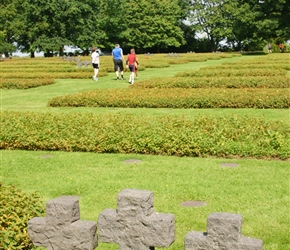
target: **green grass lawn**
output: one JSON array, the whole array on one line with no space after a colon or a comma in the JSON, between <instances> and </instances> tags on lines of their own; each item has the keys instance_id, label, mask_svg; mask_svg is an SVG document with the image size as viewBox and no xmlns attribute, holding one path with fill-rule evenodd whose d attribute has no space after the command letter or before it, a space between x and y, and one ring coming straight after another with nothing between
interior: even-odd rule
<instances>
[{"instance_id":1,"label":"green grass lawn","mask_svg":"<svg viewBox=\"0 0 290 250\"><path fill-rule=\"evenodd\" d=\"M138 155L106 154L55 152L1 151L2 181L6 184L12 184L28 192L38 191L45 201L64 195L75 195L80 196L81 219L97 221L99 213L106 208L117 209L117 196L120 191L126 188L149 190L154 193L154 207L156 212L171 213L175 215L176 225L176 242L168 249L183 250L183 241L188 231L206 231L206 219L211 212L227 212L241 214L243 218L243 226L242 233L247 236L264 240L264 249L289 249L289 201L289 162L277 161L267 161L251 159L216 159L186 158ZM200 207L183 207L180 203L191 200L204 201L208 205ZM113 244L102 244L96 249L119 249ZM222 167L221 163L236 163L238 167ZM130 159L142 160L140 163L125 163Z\"/></svg>"},{"instance_id":2,"label":"green grass lawn","mask_svg":"<svg viewBox=\"0 0 290 250\"><path fill-rule=\"evenodd\" d=\"M176 223L176 241L169 249L179 250L183 249L183 241L188 231L206 231L206 219L211 212L224 212L237 213L243 215L243 235L263 240L265 250L285 250L290 249L289 233L289 161L270 161L251 159L184 158L162 156L55 152L29 151L13 151L1 150L1 173L0 180L5 184L12 184L24 191L29 192L37 191L46 201L64 195L80 195L81 219L97 221L99 213L106 208L117 208L117 196L119 192L126 188L149 190L154 193L154 211L174 214ZM1 89L1 111L66 112L80 112L107 113L169 115L175 116L184 115L196 116L201 114L216 117L228 114L251 116L262 116L266 119L289 122L289 110L270 109L266 110L250 109L148 109L94 108L57 108L47 107L47 102L54 97L99 88L127 88L127 81L114 81L114 74L110 72L109 76L101 77L97 83L92 80L63 80L59 79L52 85L25 90ZM181 71L219 64L226 61L245 60L249 57L238 57L172 66L160 69L148 69L139 72L139 79L146 79L163 76L172 76ZM190 200L204 201L207 205L200 207L183 207L180 203ZM97 249L119 249L115 244L100 244ZM237 167L222 167L221 163L237 163ZM129 159L139 159L140 163L124 163Z\"/></svg>"}]
</instances>

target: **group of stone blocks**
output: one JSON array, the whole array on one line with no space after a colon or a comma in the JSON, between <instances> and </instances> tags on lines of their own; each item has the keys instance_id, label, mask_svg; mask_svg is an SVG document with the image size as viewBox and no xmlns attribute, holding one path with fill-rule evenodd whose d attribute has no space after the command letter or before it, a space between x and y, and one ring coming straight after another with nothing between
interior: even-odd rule
<instances>
[{"instance_id":1,"label":"group of stone blocks","mask_svg":"<svg viewBox=\"0 0 290 250\"><path fill-rule=\"evenodd\" d=\"M175 216L171 214L158 213L154 211L153 205L153 193L145 190L125 189L118 194L118 210L106 209L99 215L98 222L80 220L79 198L75 196L64 196L51 200L46 203L46 217L35 217L28 221L28 234L34 245L44 247L48 250L94 250L98 245L98 241L108 243L117 243L120 250L152 250L156 247L169 247L175 240ZM263 249L263 243L260 239L255 239L242 236L241 232L242 222L242 216L237 214L223 213L213 213L208 216L206 233L196 232L189 232L186 236L184 243L184 250L215 250L219 249L228 250L259 250Z\"/></svg>"}]
</instances>

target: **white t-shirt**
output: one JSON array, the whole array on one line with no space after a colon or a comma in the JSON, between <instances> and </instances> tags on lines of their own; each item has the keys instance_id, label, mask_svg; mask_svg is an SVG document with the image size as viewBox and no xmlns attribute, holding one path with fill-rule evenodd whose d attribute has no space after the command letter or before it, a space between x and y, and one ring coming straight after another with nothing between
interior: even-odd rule
<instances>
[{"instance_id":1,"label":"white t-shirt","mask_svg":"<svg viewBox=\"0 0 290 250\"><path fill-rule=\"evenodd\" d=\"M99 64L99 53L95 51L95 53L94 51L91 55L93 65L94 64Z\"/></svg>"}]
</instances>

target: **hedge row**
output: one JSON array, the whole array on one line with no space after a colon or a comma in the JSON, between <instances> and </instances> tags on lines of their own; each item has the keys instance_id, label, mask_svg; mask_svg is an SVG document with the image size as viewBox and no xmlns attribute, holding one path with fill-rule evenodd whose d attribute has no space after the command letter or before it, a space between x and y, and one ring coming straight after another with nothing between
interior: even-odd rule
<instances>
[{"instance_id":1,"label":"hedge row","mask_svg":"<svg viewBox=\"0 0 290 250\"><path fill-rule=\"evenodd\" d=\"M40 72L36 73L30 72L32 73L20 72L15 72L12 77L10 73L3 73L2 75L2 79L6 79L17 78L22 80L23 79L28 79L45 78L64 79L85 79L92 78L92 69L90 70L81 70L73 72L55 72L51 73L47 72ZM107 75L107 72L100 72L98 75L101 77Z\"/></svg>"},{"instance_id":2,"label":"hedge row","mask_svg":"<svg viewBox=\"0 0 290 250\"><path fill-rule=\"evenodd\" d=\"M289 88L290 84L289 77L284 76L266 77L256 77L196 77L186 77L156 78L140 81L137 82L139 83L134 85L131 87L138 88Z\"/></svg>"},{"instance_id":3,"label":"hedge row","mask_svg":"<svg viewBox=\"0 0 290 250\"><path fill-rule=\"evenodd\" d=\"M40 198L38 194L34 193L30 194L25 193L17 189L13 186L7 186L0 183L0 249L6 250L21 249L35 249L31 241L28 236L27 230L27 226L28 220L34 217L39 217L44 216L44 204Z\"/></svg>"},{"instance_id":4,"label":"hedge row","mask_svg":"<svg viewBox=\"0 0 290 250\"><path fill-rule=\"evenodd\" d=\"M272 70L272 71L266 68L262 69L252 68L254 69L248 68L240 68L242 69L234 68L230 68L223 71L220 69L212 67L204 67L206 68L202 68L198 71L189 71L178 73L177 76L182 77L232 77L236 76L245 77L262 76L266 77L273 76L285 76L288 70L284 69L280 69Z\"/></svg>"},{"instance_id":5,"label":"hedge row","mask_svg":"<svg viewBox=\"0 0 290 250\"><path fill-rule=\"evenodd\" d=\"M48 106L57 107L116 107L147 108L289 108L290 106L289 89L222 89L218 88L188 89L177 88L155 89L148 89L128 88L130 89L97 90L70 95L57 97L49 101Z\"/></svg>"},{"instance_id":6,"label":"hedge row","mask_svg":"<svg viewBox=\"0 0 290 250\"><path fill-rule=\"evenodd\" d=\"M237 115L216 117L200 116L195 118L174 116L160 116L140 115L104 114L100 115L88 113L84 114L75 113L67 114L37 113L3 112L1 116L1 121L4 126L1 132L0 143L0 149L43 150L75 151L103 153L125 153L180 156L203 157L211 156L222 157L248 157L289 159L290 155L289 146L290 139L289 126L283 122L267 121L263 118L235 116Z\"/></svg>"},{"instance_id":7,"label":"hedge row","mask_svg":"<svg viewBox=\"0 0 290 250\"><path fill-rule=\"evenodd\" d=\"M20 78L13 79L9 78L11 79L2 79L1 83L0 84L0 88L15 89L27 89L29 88L43 86L52 84L56 81L54 79L50 78L43 78L25 79L18 79Z\"/></svg>"},{"instance_id":8,"label":"hedge row","mask_svg":"<svg viewBox=\"0 0 290 250\"><path fill-rule=\"evenodd\" d=\"M27 73L36 72L36 73L43 72L47 72L51 73L58 72L69 72L88 71L92 71L92 68L90 64L87 68L78 68L77 66L63 65L54 65L53 67L49 67L43 68L45 67L40 67L36 65L36 66L31 67L23 66L21 69L19 66L17 70L10 68L2 68L2 73L6 73L11 74L23 72L23 73Z\"/></svg>"},{"instance_id":9,"label":"hedge row","mask_svg":"<svg viewBox=\"0 0 290 250\"><path fill-rule=\"evenodd\" d=\"M290 70L290 67L289 62L285 62L277 64L278 63L274 63L271 61L266 61L266 63L262 64L258 61L254 62L250 64L246 63L242 63L242 61L239 61L239 63L231 64L225 64L208 67L205 69L225 70L234 69L238 70L242 69L246 69L251 71L254 70L261 69L273 71L274 70L281 70L279 69L286 70ZM204 69L206 68L201 68Z\"/></svg>"},{"instance_id":10,"label":"hedge row","mask_svg":"<svg viewBox=\"0 0 290 250\"><path fill-rule=\"evenodd\" d=\"M10 60L7 60L1 63L2 74L1 75L2 79L10 79L4 84L0 85L1 88L13 88L34 87L42 85L36 78L43 78L66 79L72 78L75 79L87 79L92 77L92 68L90 63L86 69L83 65L82 69L77 67L76 60L73 61L61 60L55 57L53 58L35 58L31 59L27 58L22 58ZM168 67L172 64L183 64L183 63L203 61L238 56L238 54L188 54L190 53L172 57L163 54L149 55L138 55L140 63L139 71L145 70L147 68L161 68ZM101 56L101 65L99 73L99 77L105 76L110 72L114 72L113 65L111 56ZM35 79L36 83L32 84L26 84L25 80L21 79ZM82 62L86 60L86 61L90 62L91 58L88 56L79 58ZM16 78L20 79L16 85L14 80ZM12 85L9 85L10 81Z\"/></svg>"}]
</instances>

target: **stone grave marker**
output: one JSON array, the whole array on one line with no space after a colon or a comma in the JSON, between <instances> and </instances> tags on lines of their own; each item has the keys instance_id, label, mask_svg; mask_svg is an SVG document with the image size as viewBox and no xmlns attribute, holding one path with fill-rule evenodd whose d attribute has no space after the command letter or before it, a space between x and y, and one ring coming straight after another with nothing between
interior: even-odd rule
<instances>
[{"instance_id":1,"label":"stone grave marker","mask_svg":"<svg viewBox=\"0 0 290 250\"><path fill-rule=\"evenodd\" d=\"M139 250L152 250L156 247L168 247L175 241L175 219L174 215L155 212L153 208L153 193L149 191L130 189L125 189L118 194L118 206L117 210L110 209L106 209L99 215L98 222L99 237L101 242L114 243L118 244L120 250L126 250L130 249Z\"/></svg>"},{"instance_id":2,"label":"stone grave marker","mask_svg":"<svg viewBox=\"0 0 290 250\"><path fill-rule=\"evenodd\" d=\"M35 246L39 246L46 247L47 250L93 250L97 245L96 222L84 221L80 220L80 215L78 197L72 196L62 196L62 197L51 200L46 203L46 217L35 217L28 221L28 233L31 240Z\"/></svg>"},{"instance_id":3,"label":"stone grave marker","mask_svg":"<svg viewBox=\"0 0 290 250\"><path fill-rule=\"evenodd\" d=\"M263 250L263 244L262 240L246 237L241 234L242 220L242 216L238 214L233 214L227 213L217 212L209 215L207 222L207 233L198 232L192 231L187 234L185 240L185 250L214 250L218 249L227 250Z\"/></svg>"},{"instance_id":4,"label":"stone grave marker","mask_svg":"<svg viewBox=\"0 0 290 250\"><path fill-rule=\"evenodd\" d=\"M85 67L86 69L90 63L89 61L85 60L83 63Z\"/></svg>"}]
</instances>

